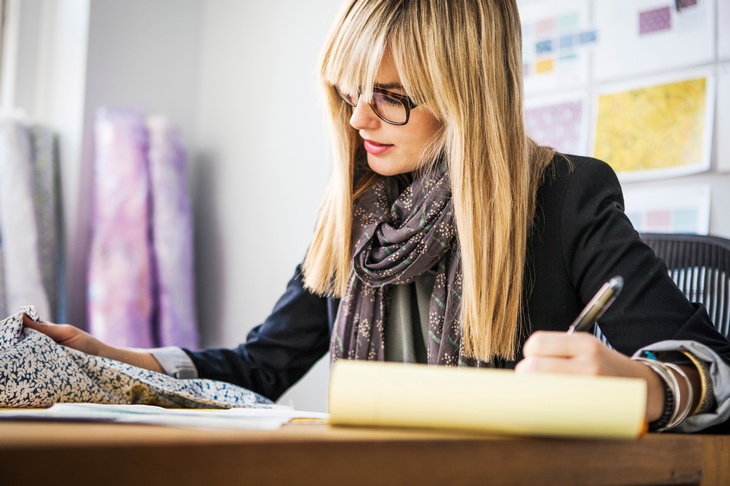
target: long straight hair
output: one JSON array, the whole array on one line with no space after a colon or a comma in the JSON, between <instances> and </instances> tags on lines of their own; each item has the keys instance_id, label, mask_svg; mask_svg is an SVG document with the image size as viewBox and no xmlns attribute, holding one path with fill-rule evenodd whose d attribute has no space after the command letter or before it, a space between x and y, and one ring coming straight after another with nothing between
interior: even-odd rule
<instances>
[{"instance_id":1,"label":"long straight hair","mask_svg":"<svg viewBox=\"0 0 730 486\"><path fill-rule=\"evenodd\" d=\"M361 141L349 123L351 108L337 96L335 85L349 92L361 92L362 99L369 101L384 52L389 49L406 92L420 107L428 110L444 124L435 141L424 149L422 160L425 166L443 156L449 172L463 271L463 291L460 309L465 353L487 361L497 357L514 359L526 315L524 294L527 241L534 216L537 186L554 153L551 149L538 146L525 135L523 116L521 37L518 9L514 0L354 0L347 4L333 27L323 49L320 75L326 98L333 142L334 167L313 239L303 266L305 287L321 295L343 296L351 264L351 234L355 193L363 187L354 179ZM362 180L373 180L367 174Z\"/></svg>"}]
</instances>

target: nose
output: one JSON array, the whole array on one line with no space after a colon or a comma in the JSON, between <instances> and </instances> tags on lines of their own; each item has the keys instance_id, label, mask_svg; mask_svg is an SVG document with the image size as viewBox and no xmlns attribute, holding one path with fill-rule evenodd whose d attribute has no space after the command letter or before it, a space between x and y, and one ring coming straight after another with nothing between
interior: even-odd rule
<instances>
[{"instance_id":1,"label":"nose","mask_svg":"<svg viewBox=\"0 0 730 486\"><path fill-rule=\"evenodd\" d=\"M359 100L357 105L353 109L350 121L350 125L357 130L366 129L371 129L377 127L380 122L380 120L375 113L369 103Z\"/></svg>"}]
</instances>

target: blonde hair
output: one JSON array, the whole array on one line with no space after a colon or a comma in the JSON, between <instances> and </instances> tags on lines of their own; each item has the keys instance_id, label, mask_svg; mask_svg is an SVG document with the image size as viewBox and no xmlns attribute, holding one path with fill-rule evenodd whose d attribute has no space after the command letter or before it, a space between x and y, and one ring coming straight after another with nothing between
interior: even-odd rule
<instances>
[{"instance_id":1,"label":"blonde hair","mask_svg":"<svg viewBox=\"0 0 730 486\"><path fill-rule=\"evenodd\" d=\"M343 296L351 263L351 237L357 153L361 143L356 130L348 124L352 109L338 97L334 85L353 93L360 89L365 100L370 98L383 54L389 49L406 92L421 108L429 110L444 126L425 156L442 153L450 174L455 215L463 269L463 291L460 310L465 353L484 360L515 357L522 322L526 319L524 291L527 241L535 211L536 193L539 181L553 154L551 149L538 146L525 135L523 116L521 37L519 16L515 0L352 0L343 10L323 49L320 75L327 99L333 139L335 164L314 236L303 266L306 287L316 293Z\"/></svg>"}]
</instances>

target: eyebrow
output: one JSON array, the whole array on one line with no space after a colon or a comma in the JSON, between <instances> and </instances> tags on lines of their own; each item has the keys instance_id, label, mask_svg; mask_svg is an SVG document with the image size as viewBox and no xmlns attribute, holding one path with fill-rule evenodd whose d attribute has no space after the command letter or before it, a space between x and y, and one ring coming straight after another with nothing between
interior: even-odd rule
<instances>
[{"instance_id":1,"label":"eyebrow","mask_svg":"<svg viewBox=\"0 0 730 486\"><path fill-rule=\"evenodd\" d=\"M375 87L379 89L387 90L392 89L399 89L403 90L404 89L401 83L391 83L385 84L375 83L374 86Z\"/></svg>"}]
</instances>

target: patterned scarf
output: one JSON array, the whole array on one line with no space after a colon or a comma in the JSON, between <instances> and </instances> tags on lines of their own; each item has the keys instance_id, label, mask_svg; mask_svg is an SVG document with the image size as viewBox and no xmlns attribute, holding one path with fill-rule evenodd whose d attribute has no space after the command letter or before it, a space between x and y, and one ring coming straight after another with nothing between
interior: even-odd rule
<instances>
[{"instance_id":1,"label":"patterned scarf","mask_svg":"<svg viewBox=\"0 0 730 486\"><path fill-rule=\"evenodd\" d=\"M350 271L348 286L340 305L330 346L332 361L341 358L384 361L384 325L387 317L392 285L410 284L419 276L431 269L436 271L435 285L430 299L427 356L428 364L484 366L483 362L465 356L461 345L460 304L462 285L461 259L457 239L449 177L443 168L436 168L417 178L401 192L396 178L382 178L356 201L353 213L353 264Z\"/></svg>"}]
</instances>

